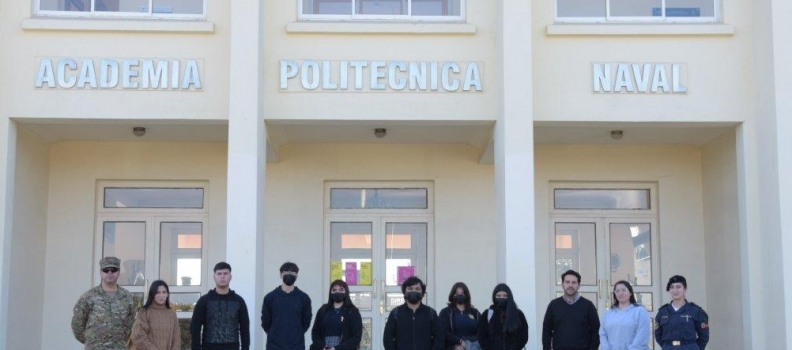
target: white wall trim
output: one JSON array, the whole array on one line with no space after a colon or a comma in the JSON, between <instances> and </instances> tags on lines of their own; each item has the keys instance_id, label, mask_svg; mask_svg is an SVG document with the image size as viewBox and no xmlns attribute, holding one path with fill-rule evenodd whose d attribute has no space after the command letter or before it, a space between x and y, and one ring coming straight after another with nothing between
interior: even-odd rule
<instances>
[{"instance_id":1,"label":"white wall trim","mask_svg":"<svg viewBox=\"0 0 792 350\"><path fill-rule=\"evenodd\" d=\"M468 23L436 23L416 22L406 23L336 22L292 22L286 24L286 32L292 34L434 34L457 35L472 35L476 33L476 26Z\"/></svg>"},{"instance_id":2,"label":"white wall trim","mask_svg":"<svg viewBox=\"0 0 792 350\"><path fill-rule=\"evenodd\" d=\"M205 21L187 21L147 20L107 19L65 19L43 18L30 18L24 19L21 23L22 29L26 31L85 31L108 32L139 32L180 33L212 34L215 32L214 23Z\"/></svg>"},{"instance_id":3,"label":"white wall trim","mask_svg":"<svg viewBox=\"0 0 792 350\"><path fill-rule=\"evenodd\" d=\"M578 36L596 35L613 36L733 36L735 33L735 27L731 25L721 24L551 24L546 27L546 36L569 36L573 35Z\"/></svg>"}]
</instances>

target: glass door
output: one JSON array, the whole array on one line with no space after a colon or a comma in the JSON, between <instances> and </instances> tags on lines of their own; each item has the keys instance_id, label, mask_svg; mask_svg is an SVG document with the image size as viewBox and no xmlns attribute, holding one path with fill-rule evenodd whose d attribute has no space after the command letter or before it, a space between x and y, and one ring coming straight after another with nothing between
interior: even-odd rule
<instances>
[{"instance_id":1,"label":"glass door","mask_svg":"<svg viewBox=\"0 0 792 350\"><path fill-rule=\"evenodd\" d=\"M408 277L415 275L428 282L432 277L428 272L428 261L430 222L426 216L390 217L379 215L350 215L346 216L328 216L329 261L325 286L329 286L333 280L340 279L348 282L352 300L360 310L363 321L364 331L360 349L382 349L382 334L389 311L404 302L400 286L402 281Z\"/></svg>"},{"instance_id":2,"label":"glass door","mask_svg":"<svg viewBox=\"0 0 792 350\"><path fill-rule=\"evenodd\" d=\"M562 296L561 275L571 268L582 275L580 294L594 303L601 315L616 302L612 297L613 284L621 280L628 281L633 287L636 301L644 306L652 317L656 312L656 301L660 300L661 285L659 279L657 257L657 238L653 231L656 226L655 218L637 217L599 217L593 218L575 217L553 219L553 236L555 244L554 265L554 297ZM650 339L652 349L655 341Z\"/></svg>"}]
</instances>

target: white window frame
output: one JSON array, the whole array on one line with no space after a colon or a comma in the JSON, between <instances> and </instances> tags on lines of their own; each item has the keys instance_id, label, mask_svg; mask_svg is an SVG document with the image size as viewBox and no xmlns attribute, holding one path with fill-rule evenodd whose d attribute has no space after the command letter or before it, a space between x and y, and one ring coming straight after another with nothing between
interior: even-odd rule
<instances>
[{"instance_id":1,"label":"white window frame","mask_svg":"<svg viewBox=\"0 0 792 350\"><path fill-rule=\"evenodd\" d=\"M326 215L331 214L375 214L379 215L396 213L409 215L418 214L434 214L434 194L433 183L430 181L401 181L397 182L381 181L329 181L325 182L324 197L324 210ZM335 188L354 189L369 189L373 188L380 189L427 189L427 208L423 209L362 209L358 208L354 209L334 209L330 207L330 190Z\"/></svg>"},{"instance_id":2,"label":"white window frame","mask_svg":"<svg viewBox=\"0 0 792 350\"><path fill-rule=\"evenodd\" d=\"M392 21L415 22L465 22L466 18L466 4L467 0L460 0L460 16L412 16L412 0L408 0L408 11L406 15L374 15L354 14L355 2L360 0L351 0L350 15L330 14L303 14L303 0L297 0L297 6L298 20L305 21Z\"/></svg>"},{"instance_id":3,"label":"white window frame","mask_svg":"<svg viewBox=\"0 0 792 350\"><path fill-rule=\"evenodd\" d=\"M96 201L97 209L96 213L94 241L94 261L99 261L103 254L103 223L107 221L142 222L146 223L146 230L144 258L146 263L146 273L153 271L153 275L145 276L146 282L142 288L145 302L150 284L156 279L152 276L158 275L161 256L160 252L161 226L162 222L202 222L201 284L186 286L169 285L170 293L197 293L201 295L211 286L212 276L208 262L209 244L209 218L208 195L209 183L204 181L97 181ZM190 209L178 208L104 208L104 188L202 188L204 192L203 208ZM101 276L97 268L94 272L94 285L99 285ZM192 316L192 312L177 312L178 318L188 318ZM127 286L126 289L136 293L140 292L142 286Z\"/></svg>"},{"instance_id":4,"label":"white window frame","mask_svg":"<svg viewBox=\"0 0 792 350\"><path fill-rule=\"evenodd\" d=\"M206 20L207 16L208 0L203 0L203 7L202 14L175 14L153 13L153 4L154 0L148 0L148 13L126 12L104 11L93 11L93 5L95 0L91 0L91 11L84 12L82 11L63 11L41 10L41 0L34 0L34 12L36 16L43 17L90 18L124 18L133 19L188 20Z\"/></svg>"},{"instance_id":5,"label":"white window frame","mask_svg":"<svg viewBox=\"0 0 792 350\"><path fill-rule=\"evenodd\" d=\"M657 24L680 23L721 23L722 1L718 0L714 0L713 17L666 17L666 0L661 0L661 16L656 17L652 16L610 16L610 0L605 0L606 12L606 17L558 17L558 0L554 0L554 15L556 23L642 23Z\"/></svg>"}]
</instances>

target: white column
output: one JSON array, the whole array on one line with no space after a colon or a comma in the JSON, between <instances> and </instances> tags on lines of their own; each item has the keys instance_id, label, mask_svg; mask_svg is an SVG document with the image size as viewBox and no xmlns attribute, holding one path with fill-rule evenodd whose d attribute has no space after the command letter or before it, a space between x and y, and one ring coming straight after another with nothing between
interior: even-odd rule
<instances>
[{"instance_id":1,"label":"white column","mask_svg":"<svg viewBox=\"0 0 792 350\"><path fill-rule=\"evenodd\" d=\"M777 140L776 150L779 184L778 190L779 198L780 235L782 240L781 257L783 261L784 281L784 328L779 332L786 335L786 349L792 349L792 293L792 253L792 220L792 178L788 175L792 173L792 155L789 151L792 147L792 102L790 98L792 94L792 23L788 20L792 13L792 2L781 0L772 0L772 26L773 52L774 60L773 64L775 92L776 140ZM764 325L769 328L774 325Z\"/></svg>"},{"instance_id":2,"label":"white column","mask_svg":"<svg viewBox=\"0 0 792 350\"><path fill-rule=\"evenodd\" d=\"M244 298L247 304L251 321L251 349L260 349L262 345L262 333L259 320L260 289L257 280L261 260L259 248L263 242L263 212L266 159L265 147L266 135L259 99L262 95L263 60L261 55L263 2L258 0L235 0L231 2L229 111L228 156L226 257L233 270L232 288Z\"/></svg>"},{"instance_id":3,"label":"white column","mask_svg":"<svg viewBox=\"0 0 792 350\"><path fill-rule=\"evenodd\" d=\"M9 318L8 311L10 270L10 244L12 235L14 191L15 158L16 146L16 130L14 122L4 117L0 117L0 223L0 268L0 350L7 350L7 333Z\"/></svg>"},{"instance_id":4,"label":"white column","mask_svg":"<svg viewBox=\"0 0 792 350\"><path fill-rule=\"evenodd\" d=\"M498 105L498 118L496 123L494 140L495 146L496 197L498 214L498 240L497 273L498 281L507 283L516 297L516 301L527 317L530 331L528 349L539 349L540 326L536 322L540 318L537 313L536 296L537 291L535 261L534 180L532 97L532 33L530 24L532 18L531 1L519 0L501 0L499 9L500 29L498 46L501 56L500 87Z\"/></svg>"}]
</instances>

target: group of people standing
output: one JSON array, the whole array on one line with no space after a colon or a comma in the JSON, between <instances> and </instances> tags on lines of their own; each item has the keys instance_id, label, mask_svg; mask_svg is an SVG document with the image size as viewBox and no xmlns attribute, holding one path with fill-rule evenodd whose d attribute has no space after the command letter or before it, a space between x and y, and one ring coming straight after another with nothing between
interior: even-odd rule
<instances>
[{"instance_id":1,"label":"group of people standing","mask_svg":"<svg viewBox=\"0 0 792 350\"><path fill-rule=\"evenodd\" d=\"M472 306L470 290L465 283L456 282L449 292L447 305L439 313L422 302L426 294L426 283L414 276L406 279L400 286L406 302L390 311L383 334L383 345L386 350L521 350L528 343L528 325L526 317L518 307L508 284L499 284L492 290L492 303L483 313ZM153 282L143 308L136 313L130 293L116 284L121 261L113 256L99 260L103 283L83 294L76 304L71 326L76 339L85 345L85 350L181 350L181 336L175 311L170 308L168 284L160 280ZM562 275L563 295L551 301L545 314L542 327L542 345L544 350L648 350L650 330L649 316L645 308L636 302L632 287L628 281L617 281L613 290L614 305L603 315L601 324L594 304L579 294L581 276L570 269ZM214 266L215 287L196 302L191 323L192 350L250 350L250 323L245 300L230 289L231 266L223 261ZM280 268L281 284L264 297L261 313L261 325L267 336L266 350L302 350L306 348L304 335L311 326L312 311L310 297L294 285L300 270L296 264L287 261ZM681 276L673 276L666 285L673 301L660 308L656 317L655 338L664 350L704 350L709 338L708 315L698 306L685 300L686 280ZM331 282L326 302L317 311L312 327L310 350L358 350L363 334L362 316L350 297L349 285L341 279Z\"/></svg>"}]
</instances>

